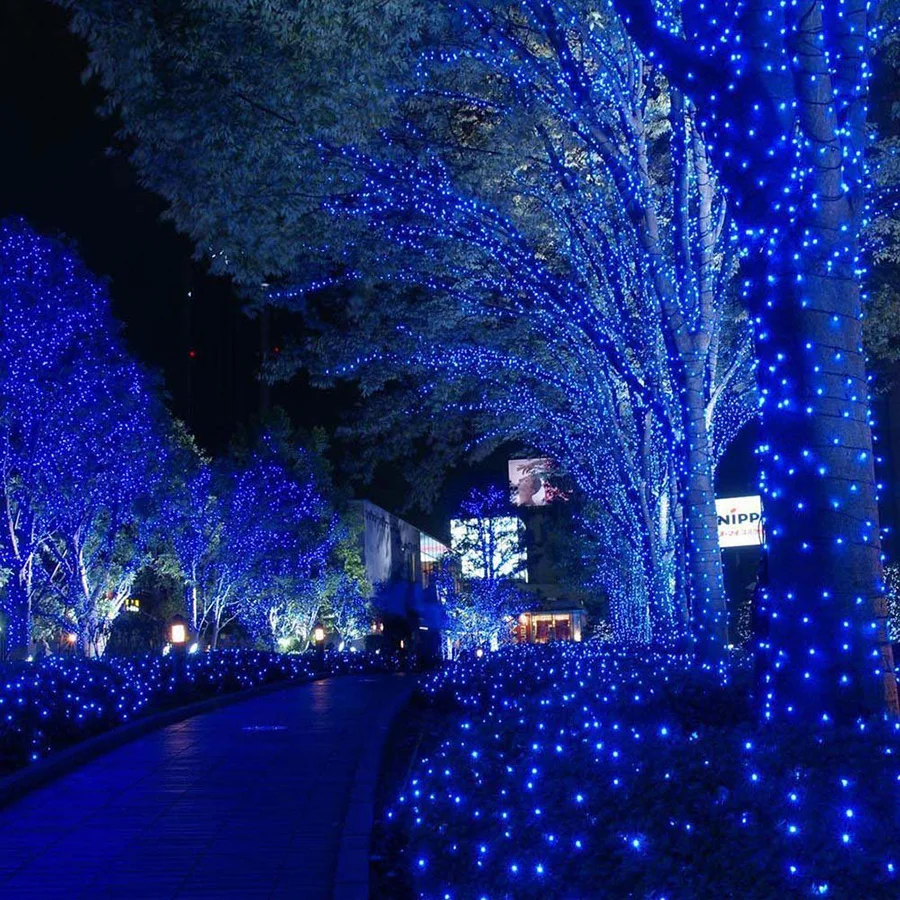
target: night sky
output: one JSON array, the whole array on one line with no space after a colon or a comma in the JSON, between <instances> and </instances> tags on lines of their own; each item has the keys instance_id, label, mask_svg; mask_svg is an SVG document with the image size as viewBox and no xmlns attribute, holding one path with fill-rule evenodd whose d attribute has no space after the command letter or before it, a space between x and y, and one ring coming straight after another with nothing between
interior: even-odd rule
<instances>
[{"instance_id":1,"label":"night sky","mask_svg":"<svg viewBox=\"0 0 900 900\"><path fill-rule=\"evenodd\" d=\"M43 233L65 235L74 240L86 264L96 273L109 278L115 313L125 324L128 343L140 360L163 373L172 412L187 422L202 447L213 453L223 452L236 430L260 411L262 388L254 376L262 354L259 322L246 318L228 280L209 276L203 263L194 260L192 244L161 219L163 201L138 185L136 175L124 155L114 152L116 121L101 119L95 111L103 96L97 85L81 83L87 57L82 42L68 32L65 12L41 0L5 0L0 6L0 118L3 128L3 176L0 185L0 216L21 215ZM296 424L306 428L320 424L331 430L350 415L357 400L354 391L323 392L311 388L302 377L274 389L269 400L285 407ZM484 464L452 473L440 500L431 514L412 511L406 517L441 536L445 522L470 483L506 479L503 454L497 454ZM720 492L727 495L753 492L752 429L738 439L720 469ZM357 493L398 511L404 503L403 483L398 471L388 469L370 486L358 487Z\"/></svg>"},{"instance_id":2,"label":"night sky","mask_svg":"<svg viewBox=\"0 0 900 900\"><path fill-rule=\"evenodd\" d=\"M25 216L40 231L72 237L89 268L109 279L115 314L126 323L126 337L133 352L147 364L163 371L174 414L189 421L202 445L213 452L224 449L235 423L254 411L258 390L251 377L256 339L254 325L245 321L227 282L205 276L202 265L193 261L191 243L158 219L164 206L156 196L138 187L136 175L124 157L110 152L117 123L99 118L94 112L102 96L96 85L83 85L80 78L86 62L83 44L66 30L66 13L46 3L30 0L5 0L0 13L0 65L4 87L0 100L4 133L5 175L0 186L0 214Z\"/></svg>"},{"instance_id":3,"label":"night sky","mask_svg":"<svg viewBox=\"0 0 900 900\"><path fill-rule=\"evenodd\" d=\"M125 335L133 354L163 374L172 412L187 422L202 448L213 453L223 453L237 430L260 414L264 389L256 378L262 352L260 323L245 316L228 280L210 276L204 263L194 259L192 243L159 218L165 206L160 198L141 187L115 136L117 124L95 114L103 93L95 83L83 84L81 77L87 62L84 44L67 30L67 13L41 0L4 0L0 5L0 77L4 86L0 100L0 119L3 123L3 178L0 182L0 216L21 215L43 233L64 235L73 240L90 270L109 279L115 315L125 323ZM350 416L357 399L353 390L317 391L302 376L269 392L269 403L285 406L295 424L307 429L320 424L330 431ZM358 488L358 492L394 509L404 504L402 479L390 472L373 485Z\"/></svg>"}]
</instances>

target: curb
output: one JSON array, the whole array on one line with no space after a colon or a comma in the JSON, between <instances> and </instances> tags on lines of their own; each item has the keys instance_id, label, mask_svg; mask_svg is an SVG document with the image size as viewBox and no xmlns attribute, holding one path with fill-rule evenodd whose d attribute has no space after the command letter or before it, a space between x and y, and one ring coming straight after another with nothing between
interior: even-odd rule
<instances>
[{"instance_id":1,"label":"curb","mask_svg":"<svg viewBox=\"0 0 900 900\"><path fill-rule=\"evenodd\" d=\"M320 676L304 681L270 683L213 697L149 715L80 742L70 747L52 754L45 759L0 779L0 811L9 806L25 795L65 775L103 755L151 732L199 715L270 693L311 684L331 676Z\"/></svg>"},{"instance_id":2,"label":"curb","mask_svg":"<svg viewBox=\"0 0 900 900\"><path fill-rule=\"evenodd\" d=\"M333 883L333 900L366 900L369 896L369 873L375 799L379 772L390 729L402 710L407 707L413 696L418 678L404 673L403 677L412 677L412 682L406 695L394 699L386 717L376 730L378 741L374 744L370 743L358 761L339 843L338 864Z\"/></svg>"}]
</instances>

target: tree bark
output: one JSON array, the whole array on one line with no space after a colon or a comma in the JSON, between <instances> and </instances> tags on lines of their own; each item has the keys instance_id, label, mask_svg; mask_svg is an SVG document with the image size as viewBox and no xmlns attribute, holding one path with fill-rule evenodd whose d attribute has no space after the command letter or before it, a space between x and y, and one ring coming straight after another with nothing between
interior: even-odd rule
<instances>
[{"instance_id":1,"label":"tree bark","mask_svg":"<svg viewBox=\"0 0 900 900\"><path fill-rule=\"evenodd\" d=\"M25 658L31 652L31 629L32 619L30 590L20 579L17 573L13 573L4 588L6 595L4 606L6 612L7 626L6 648L7 654L14 658Z\"/></svg>"},{"instance_id":2,"label":"tree bark","mask_svg":"<svg viewBox=\"0 0 900 900\"><path fill-rule=\"evenodd\" d=\"M687 566L689 575L691 614L697 651L701 660L711 662L723 657L728 641L728 628L723 569L718 537L718 521L716 512L712 452L706 417L706 392L702 365L695 367L688 365L686 369L683 402L686 449L686 466L684 504Z\"/></svg>"},{"instance_id":3,"label":"tree bark","mask_svg":"<svg viewBox=\"0 0 900 900\"><path fill-rule=\"evenodd\" d=\"M671 566L665 565L665 561L657 556L648 560L646 576L649 614L652 639L653 644L666 649L674 649L679 646L684 634L683 624L676 620L676 605L674 599L674 572Z\"/></svg>"},{"instance_id":4,"label":"tree bark","mask_svg":"<svg viewBox=\"0 0 900 900\"><path fill-rule=\"evenodd\" d=\"M653 644L669 649L679 649L686 634L688 623L682 619L680 614L684 608L676 594L678 583L674 570L674 547L672 557L668 559L662 536L658 533L659 525L657 518L648 516L646 526L642 531L643 545L640 555L640 576L647 610L648 626L648 638Z\"/></svg>"},{"instance_id":5,"label":"tree bark","mask_svg":"<svg viewBox=\"0 0 900 900\"><path fill-rule=\"evenodd\" d=\"M756 318L765 443L760 449L768 551L767 583L761 586L759 612L766 626L762 649L765 664L760 698L766 719L845 720L897 707L897 692L880 583L880 550L876 489L861 334L859 285L854 273L830 265L829 253L809 251L810 232L755 260L750 282L750 297ZM820 248L833 246L826 233L816 235Z\"/></svg>"},{"instance_id":6,"label":"tree bark","mask_svg":"<svg viewBox=\"0 0 900 900\"><path fill-rule=\"evenodd\" d=\"M187 603L191 619L191 627L194 634L198 634L198 616L199 612L198 593L195 574L192 574L191 580L187 588Z\"/></svg>"},{"instance_id":7,"label":"tree bark","mask_svg":"<svg viewBox=\"0 0 900 900\"><path fill-rule=\"evenodd\" d=\"M864 151L870 3L845 8L825 0L803 0L787 5L768 0L750 0L733 24L729 40L741 39L744 54L735 55L727 44L676 35L659 18L652 0L613 0L631 34L646 53L661 61L670 80L690 95L722 179L732 195L736 218L755 253L746 291L754 317L765 442L759 447L768 549L767 582L760 591L760 621L765 665L760 683L761 705L767 719L813 722L898 711L897 688L883 614L877 501L861 342L858 238L865 199Z\"/></svg>"}]
</instances>

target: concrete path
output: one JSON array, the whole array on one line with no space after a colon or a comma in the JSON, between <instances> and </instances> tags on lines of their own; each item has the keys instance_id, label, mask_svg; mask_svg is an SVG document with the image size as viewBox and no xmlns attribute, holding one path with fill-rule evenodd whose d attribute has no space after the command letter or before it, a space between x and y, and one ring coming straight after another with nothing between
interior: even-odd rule
<instances>
[{"instance_id":1,"label":"concrete path","mask_svg":"<svg viewBox=\"0 0 900 900\"><path fill-rule=\"evenodd\" d=\"M302 900L362 900L368 896L368 854L379 756L391 717L410 693L414 680L408 676L339 677L273 693L177 723L115 750L27 796L0 813L0 897L5 898L190 898L296 898Z\"/></svg>"}]
</instances>

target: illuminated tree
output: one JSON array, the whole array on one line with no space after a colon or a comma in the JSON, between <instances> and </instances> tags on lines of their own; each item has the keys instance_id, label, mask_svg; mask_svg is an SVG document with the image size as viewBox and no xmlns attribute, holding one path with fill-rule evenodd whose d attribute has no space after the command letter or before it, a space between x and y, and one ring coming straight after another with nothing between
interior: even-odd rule
<instances>
[{"instance_id":1,"label":"illuminated tree","mask_svg":"<svg viewBox=\"0 0 900 900\"><path fill-rule=\"evenodd\" d=\"M0 544L3 567L12 572L1 601L9 618L9 646L17 652L29 647L32 618L37 612L77 635L80 649L91 656L102 652L113 619L119 613L140 567L147 562L153 535L151 511L160 470L167 458L162 436L165 423L151 380L125 352L104 286L84 268L73 251L58 241L40 237L22 222L8 221L0 225L0 302L3 308L0 347L0 472L2 478L5 526Z\"/></svg>"},{"instance_id":2,"label":"illuminated tree","mask_svg":"<svg viewBox=\"0 0 900 900\"><path fill-rule=\"evenodd\" d=\"M761 598L768 632L762 639L769 666L763 689L767 718L818 720L898 708L892 656L886 635L879 555L878 511L861 336L859 236L866 205L865 135L870 32L877 5L817 0L789 4L758 0L725 11L683 1L671 11L645 0L617 0L617 6L642 49L696 105L698 124L728 193L744 239L750 249L744 292L753 314L760 379L764 436L760 451L768 537L768 578Z\"/></svg>"},{"instance_id":3,"label":"illuminated tree","mask_svg":"<svg viewBox=\"0 0 900 900\"><path fill-rule=\"evenodd\" d=\"M315 626L320 622L324 623L329 633L337 637L338 646L342 649L350 642L361 638L367 631L371 620L370 605L373 590L363 571L362 580L354 574L355 560L351 560L348 566L347 554L353 553L360 558L359 550L350 544L346 536L336 541L324 567L303 577L278 577L266 585L264 595L264 611L273 646L283 649L293 646L305 651L311 643ZM347 534L346 526L341 521L334 530L336 535Z\"/></svg>"},{"instance_id":4,"label":"illuminated tree","mask_svg":"<svg viewBox=\"0 0 900 900\"><path fill-rule=\"evenodd\" d=\"M868 147L868 159L873 187L871 194L872 217L864 225L862 243L866 265L864 287L868 294L863 325L863 336L869 370L876 376L874 387L882 391L896 385L896 371L900 356L900 212L900 104L886 102L891 99L889 91L883 91L873 111L870 128L876 138ZM875 81L886 86L900 82L900 34L895 30L884 34L876 46ZM897 3L883 4L883 21L890 22L892 12L895 21L900 10Z\"/></svg>"},{"instance_id":5,"label":"illuminated tree","mask_svg":"<svg viewBox=\"0 0 900 900\"><path fill-rule=\"evenodd\" d=\"M184 462L184 479L170 495L167 512L170 529L170 539L185 586L185 602L193 634L199 634L206 627L210 614L221 622L227 600L232 595L239 576L232 573L223 557L225 493L230 487L224 464L215 464L186 452Z\"/></svg>"},{"instance_id":6,"label":"illuminated tree","mask_svg":"<svg viewBox=\"0 0 900 900\"><path fill-rule=\"evenodd\" d=\"M439 579L438 592L445 609L445 637L463 647L475 647L487 644L494 647L510 637L515 617L525 604L521 581L525 576L526 558L523 545L524 527L519 519L510 515L508 492L492 485L485 490L473 489L460 505L457 515L452 524L453 555L458 562L451 568L444 564Z\"/></svg>"},{"instance_id":7,"label":"illuminated tree","mask_svg":"<svg viewBox=\"0 0 900 900\"><path fill-rule=\"evenodd\" d=\"M564 462L601 503L613 466L619 495L605 519L633 549L645 584L641 591L659 635L671 637L692 608L703 652L716 654L725 643L724 599L713 502L713 451L746 417L747 403L730 404L736 418L721 417L718 440L709 433L731 383L749 382L730 367L732 358L746 362L739 328L728 347L721 329L735 249L722 198L708 165L691 110L639 56L610 13L585 3L571 17L538 3L386 4L347 23L342 5L318 4L300 30L300 8L274 4L245 17L239 5L208 2L174 7L170 17L82 1L73 23L93 44L92 62L139 142L134 158L147 180L172 202L172 214L221 267L254 290L314 258L325 263L318 285L333 285L336 261L350 277L362 270L395 286L418 286L444 299L443 321L482 316L502 326L518 317L569 359L552 384L580 403L578 427L590 418L613 423L580 467L563 454ZM373 116L387 130L366 129L357 96L336 119L332 105L346 88L312 77L324 90L299 99L295 87L327 64L315 42L343 31L349 36L347 69L365 72L362 84L407 79L407 94L378 90ZM531 364L537 377L544 361L511 355L509 345L481 341L461 349L469 360L487 344L496 373ZM448 358L447 334L425 334L435 358ZM588 441L563 429L557 441L583 453ZM691 573L674 596L672 567L686 564ZM669 462L642 462L640 446L649 445ZM608 448L625 445L625 459L609 464ZM389 52L375 52L388 31L392 36ZM657 484L646 483L647 469L659 469ZM339 219L329 227L322 210Z\"/></svg>"},{"instance_id":8,"label":"illuminated tree","mask_svg":"<svg viewBox=\"0 0 900 900\"><path fill-rule=\"evenodd\" d=\"M362 637L367 631L371 620L370 603L374 590L367 577L360 542L360 529L340 515L334 515L329 525L325 560L304 573L278 577L265 588L265 608L272 639L281 648L295 646L305 650L309 645L316 624L322 622L342 650L347 643Z\"/></svg>"},{"instance_id":9,"label":"illuminated tree","mask_svg":"<svg viewBox=\"0 0 900 900\"><path fill-rule=\"evenodd\" d=\"M371 620L370 602L374 594L374 589L366 574L365 563L361 550L362 524L350 525L342 520L340 540L336 543L330 560L324 597L324 617L331 631L339 637L341 644L362 638L367 631Z\"/></svg>"},{"instance_id":10,"label":"illuminated tree","mask_svg":"<svg viewBox=\"0 0 900 900\"><path fill-rule=\"evenodd\" d=\"M878 596L878 531L864 370L860 349L858 236L865 205L864 140L868 31L875 8L821 0L786 6L763 0L722 12L690 2L656 10L648 0L620 0L619 7L650 64L659 66L685 104L729 194L742 239L752 250L746 264L745 293L755 321L766 425L761 455L770 547L764 619L770 623L768 713L817 718L882 708L882 669L891 669ZM548 84L561 114L572 110L577 140L593 148L588 160L603 159L602 131L593 129L596 73L615 68L614 53L588 54L604 30L605 11L590 3L453 4L475 35L466 47L448 52L447 62L476 67L496 53L518 62L532 56L540 71L523 67L515 85L523 90ZM157 39L148 55L128 54L137 40L116 29L104 30L101 18L81 20L81 27L100 47L94 60L120 101L127 83L147 74L147 60L166 56L164 42ZM254 177L232 177L234 184L263 184L284 202L265 204L288 222L307 222L323 196L319 183L299 192L272 167L274 156L262 154L243 160ZM235 228L209 228L235 211L225 204L219 217L193 217L186 203L175 211L203 247L226 248L232 266L241 262L230 246L248 247L249 239L233 241ZM304 133L314 138L320 122L295 119L282 90L257 95L276 98L256 119L257 135L296 126L299 147ZM144 170L154 171L150 156L162 116L140 109L141 100L160 96L151 77L122 110L132 129L147 138ZM622 222L635 223L632 203L641 193L631 174L647 167L620 165ZM185 196L173 166L159 188L171 199ZM196 119L222 107L202 102L187 113ZM515 34L520 28L544 46L537 54ZM253 130L247 110L230 135ZM259 232L263 246L271 248L277 228ZM419 133L411 129L403 146L417 150ZM611 160L625 158L616 142L606 144ZM566 61L560 78L546 76L559 59ZM787 679L782 702L776 699L775 680ZM225 98L239 96L232 81L226 80ZM359 157L346 167L362 179ZM282 274L290 256L284 255L274 271ZM897 692L890 677L887 693L891 704ZM212 152L205 164L211 168L222 162ZM487 158L493 151L488 144L475 150ZM561 155L565 176L573 155ZM495 108L476 103L473 108L492 114ZM207 134L201 126L177 133ZM177 48L189 29L172 37ZM240 84L252 83L252 66ZM277 85L293 82L271 75ZM410 168L403 177L422 177ZM438 171L434 152L428 164Z\"/></svg>"},{"instance_id":11,"label":"illuminated tree","mask_svg":"<svg viewBox=\"0 0 900 900\"><path fill-rule=\"evenodd\" d=\"M300 581L289 578L277 577L266 586L265 601L262 608L265 618L264 627L254 629L256 634L264 636L271 645L280 650L296 649L305 650L310 646L316 624L321 620L324 591L322 582L323 576L311 576Z\"/></svg>"},{"instance_id":12,"label":"illuminated tree","mask_svg":"<svg viewBox=\"0 0 900 900\"><path fill-rule=\"evenodd\" d=\"M582 469L595 470L583 486L602 502L610 473L608 450L625 433L626 458L615 465L619 495L605 519L632 548L643 577L642 593L658 635L671 640L691 609L704 654L721 652L725 638L724 598L713 505L711 427L714 411L735 372L723 363L721 323L734 250L725 210L689 108L644 64L613 18L588 4L570 21L539 3L433 3L427 16L419 3L387 4L373 19L394 32L390 54L371 53L365 82L411 73L413 55L402 50L440 31L438 49L422 54L418 86L401 102L380 90L374 115L389 128L387 147L351 103L337 125L314 91L308 114L298 118L295 87L322 63L321 50L309 46L310 60L296 56L305 43L325 36L321 5L298 32L298 9L274 6L248 18L231 5L211 1L177 8L169 18L130 9L125 15L86 0L76 4L75 25L94 45L93 63L120 106L128 127L140 138L134 162L173 205L172 213L220 265L246 284L290 273L298 259L320 258L326 265L318 284L334 284L334 263L367 271L396 285L417 285L455 304L456 315L528 319L534 331L553 336L573 365L556 374L555 386L581 402L581 421L613 422ZM339 8L326 13L329 35L347 29L350 67L367 67L359 45L383 40L361 16L348 25ZM489 347L495 370L531 364L538 377L542 360L510 357L509 346ZM692 596L672 595L678 558L692 573L680 583ZM195 178L229 182L224 204ZM640 447L651 445L667 462L643 462ZM359 136L373 152L339 149ZM321 222L323 210L340 220L331 230ZM445 359L444 348L431 340L433 356ZM305 173L303 191L293 185L297 171ZM657 484L647 483L647 469L659 470ZM729 350L742 359L741 336ZM484 345L462 348L472 358ZM331 103L345 90L332 85ZM380 253L386 236L395 248Z\"/></svg>"},{"instance_id":13,"label":"illuminated tree","mask_svg":"<svg viewBox=\"0 0 900 900\"><path fill-rule=\"evenodd\" d=\"M364 224L376 245L362 256L363 236L352 230L353 277L383 277L415 294L405 303L379 303L370 317L349 304L361 341L349 347L344 328L324 354L344 359L331 374L373 372L370 391L400 372L414 374L427 387L414 395L415 420L428 426L455 412L478 416L484 443L520 437L558 460L602 510L598 538L628 557L630 578L610 585L610 593L630 588L637 608L628 638L681 639L690 610L703 655L721 654L725 643L725 611L713 489L714 460L754 409L748 330L737 321L728 290L736 249L723 200L692 115L677 92L670 95L614 21L599 15L559 23L543 4L466 4L475 31L462 27L456 51L441 47L409 104L406 125L392 136L393 162L350 150L326 157L333 168L348 168L348 184L364 175L364 186L324 201L343 229L351 216ZM275 300L291 306L304 292L280 291ZM439 379L459 385L456 396L438 387ZM324 275L314 286L336 283Z\"/></svg>"},{"instance_id":14,"label":"illuminated tree","mask_svg":"<svg viewBox=\"0 0 900 900\"><path fill-rule=\"evenodd\" d=\"M256 635L270 643L287 636L294 625L285 623L291 618L287 610L309 607L306 582L314 579L325 567L337 536L337 522L304 451L288 451L278 430L265 430L253 449L210 463L198 458L171 510L171 538L185 581L193 627L197 633L208 635L211 647L216 648L222 629L237 618ZM312 619L318 614L319 599Z\"/></svg>"}]
</instances>

